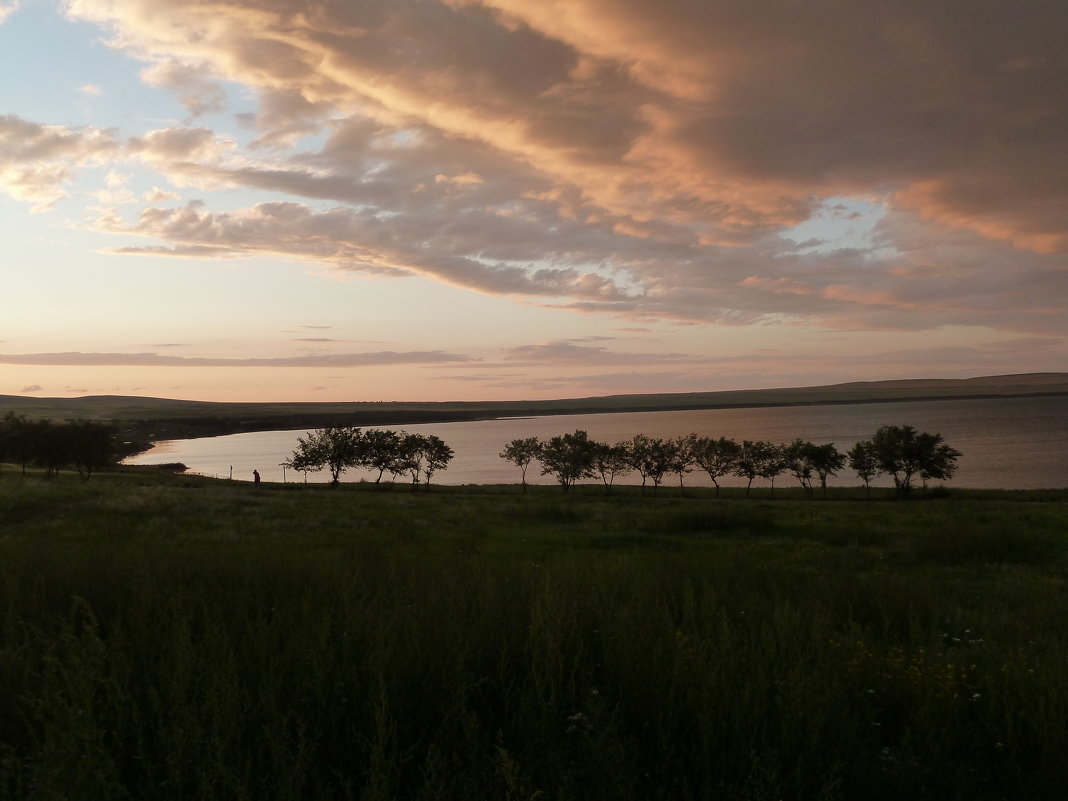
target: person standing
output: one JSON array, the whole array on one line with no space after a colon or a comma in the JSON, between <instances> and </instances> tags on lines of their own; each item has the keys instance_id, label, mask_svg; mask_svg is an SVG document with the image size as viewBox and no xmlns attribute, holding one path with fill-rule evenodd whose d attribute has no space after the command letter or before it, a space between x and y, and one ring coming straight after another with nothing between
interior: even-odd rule
<instances>
[{"instance_id":1,"label":"person standing","mask_svg":"<svg viewBox=\"0 0 1068 801\"><path fill-rule=\"evenodd\" d=\"M254 485L259 485L261 480L260 474L257 469L253 469Z\"/></svg>"}]
</instances>

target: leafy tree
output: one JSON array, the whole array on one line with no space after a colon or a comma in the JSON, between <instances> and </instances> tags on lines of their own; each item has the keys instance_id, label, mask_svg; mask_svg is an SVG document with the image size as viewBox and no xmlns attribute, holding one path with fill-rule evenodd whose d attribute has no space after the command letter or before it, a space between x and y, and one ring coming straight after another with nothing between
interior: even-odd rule
<instances>
[{"instance_id":1,"label":"leafy tree","mask_svg":"<svg viewBox=\"0 0 1068 801\"><path fill-rule=\"evenodd\" d=\"M847 456L850 467L863 480L867 495L870 495L870 481L879 474L879 464L874 445L871 441L859 441L848 451Z\"/></svg>"},{"instance_id":2,"label":"leafy tree","mask_svg":"<svg viewBox=\"0 0 1068 801\"><path fill-rule=\"evenodd\" d=\"M46 419L28 420L9 411L0 422L0 462L11 459L21 464L23 475L28 464L35 464L45 468L47 476L51 478L63 467L74 466L84 480L88 480L93 471L112 463L115 458L114 427L90 421L76 421L58 424Z\"/></svg>"},{"instance_id":3,"label":"leafy tree","mask_svg":"<svg viewBox=\"0 0 1068 801\"><path fill-rule=\"evenodd\" d=\"M402 436L395 431L387 429L368 429L363 436L360 464L370 469L379 471L375 483L380 483L383 475L387 471L394 475L405 470L402 468L395 470L402 459Z\"/></svg>"},{"instance_id":4,"label":"leafy tree","mask_svg":"<svg viewBox=\"0 0 1068 801\"><path fill-rule=\"evenodd\" d=\"M596 447L593 461L593 471L600 476L608 494L610 494L616 477L627 474L632 468L628 445L625 441L614 445L609 445L605 443L596 443Z\"/></svg>"},{"instance_id":5,"label":"leafy tree","mask_svg":"<svg viewBox=\"0 0 1068 801\"><path fill-rule=\"evenodd\" d=\"M647 481L649 477L649 467L651 463L648 453L651 446L651 441L649 437L643 434L636 434L632 439L626 442L626 450L631 468L638 472L642 479L641 488L644 496Z\"/></svg>"},{"instance_id":6,"label":"leafy tree","mask_svg":"<svg viewBox=\"0 0 1068 801\"><path fill-rule=\"evenodd\" d=\"M796 439L784 448L785 468L793 473L810 497L813 492L813 477L818 478L823 494L826 495L826 486L828 477L836 474L845 464L846 456L837 450L833 443L820 445Z\"/></svg>"},{"instance_id":7,"label":"leafy tree","mask_svg":"<svg viewBox=\"0 0 1068 801\"><path fill-rule=\"evenodd\" d=\"M839 451L832 442L815 446L811 455L812 465L819 479L822 493L825 497L827 486L827 480L829 476L833 476L843 469L846 463L846 455Z\"/></svg>"},{"instance_id":8,"label":"leafy tree","mask_svg":"<svg viewBox=\"0 0 1068 801\"><path fill-rule=\"evenodd\" d=\"M104 467L113 462L115 455L115 445L114 438L118 428L112 426L88 421L81 421L67 424L60 433L67 441L67 452L82 479L87 481L94 470Z\"/></svg>"},{"instance_id":9,"label":"leafy tree","mask_svg":"<svg viewBox=\"0 0 1068 801\"><path fill-rule=\"evenodd\" d=\"M736 467L740 449L739 445L733 440L725 438L713 439L709 437L698 438L692 435L690 445L690 450L694 463L708 474L715 487L718 497L720 488L718 478L733 473Z\"/></svg>"},{"instance_id":10,"label":"leafy tree","mask_svg":"<svg viewBox=\"0 0 1068 801\"><path fill-rule=\"evenodd\" d=\"M880 471L892 476L897 494L903 496L909 493L913 476L920 468L916 439L918 432L911 426L884 426L879 428L872 440L875 455Z\"/></svg>"},{"instance_id":11,"label":"leafy tree","mask_svg":"<svg viewBox=\"0 0 1068 801\"><path fill-rule=\"evenodd\" d=\"M427 435L422 437L421 445L423 460L423 470L426 486L430 485L432 476L439 470L446 470L454 455L454 450L436 435Z\"/></svg>"},{"instance_id":12,"label":"leafy tree","mask_svg":"<svg viewBox=\"0 0 1068 801\"><path fill-rule=\"evenodd\" d=\"M810 442L796 439L785 447L784 453L786 464L786 469L792 472L808 495L812 496L812 484L813 472L812 453L815 446Z\"/></svg>"},{"instance_id":13,"label":"leafy tree","mask_svg":"<svg viewBox=\"0 0 1068 801\"><path fill-rule=\"evenodd\" d=\"M425 437L419 434L410 434L401 432L401 440L396 460L393 466L394 476L402 472L407 472L411 475L413 488L417 487L423 468L424 454L423 450Z\"/></svg>"},{"instance_id":14,"label":"leafy tree","mask_svg":"<svg viewBox=\"0 0 1068 801\"><path fill-rule=\"evenodd\" d=\"M531 462L539 458L543 446L536 436L523 439L515 439L508 443L498 456L514 464L521 469L521 477L523 492L527 491L526 473Z\"/></svg>"},{"instance_id":15,"label":"leafy tree","mask_svg":"<svg viewBox=\"0 0 1068 801\"><path fill-rule=\"evenodd\" d=\"M880 471L892 476L897 494L903 497L908 495L912 488L914 477L918 475L925 482L931 478L948 478L953 475L960 452L948 446L939 434L921 433L911 426L883 426L876 433L871 442Z\"/></svg>"},{"instance_id":16,"label":"leafy tree","mask_svg":"<svg viewBox=\"0 0 1068 801\"><path fill-rule=\"evenodd\" d=\"M670 441L658 438L651 438L643 434L638 434L629 441L629 452L632 466L642 477L642 491L644 492L647 480L652 480L655 494L665 475L672 470L673 460L673 449Z\"/></svg>"},{"instance_id":17,"label":"leafy tree","mask_svg":"<svg viewBox=\"0 0 1068 801\"><path fill-rule=\"evenodd\" d=\"M593 464L597 444L589 438L587 432L578 429L574 433L554 436L541 447L538 458L542 465L542 474L554 474L566 493L577 479L594 477Z\"/></svg>"},{"instance_id":18,"label":"leafy tree","mask_svg":"<svg viewBox=\"0 0 1068 801\"><path fill-rule=\"evenodd\" d=\"M20 465L24 474L28 463L32 462L33 452L33 446L30 423L24 416L16 414L12 411L8 411L0 422L0 462L10 460Z\"/></svg>"},{"instance_id":19,"label":"leafy tree","mask_svg":"<svg viewBox=\"0 0 1068 801\"><path fill-rule=\"evenodd\" d=\"M359 463L363 435L358 427L336 426L330 426L307 433L306 436L298 438L298 445L286 465L298 471L315 471L327 468L330 472L333 485L337 485L341 476L345 470Z\"/></svg>"},{"instance_id":20,"label":"leafy tree","mask_svg":"<svg viewBox=\"0 0 1068 801\"><path fill-rule=\"evenodd\" d=\"M683 478L685 473L690 472L694 463L691 447L691 437L678 437L667 441L668 451L668 471L678 475L680 488L680 494L684 494Z\"/></svg>"},{"instance_id":21,"label":"leafy tree","mask_svg":"<svg viewBox=\"0 0 1068 801\"><path fill-rule=\"evenodd\" d=\"M735 464L734 474L747 480L746 495L749 496L752 482L756 477L771 478L772 480L785 469L781 447L767 441L754 441L744 440L740 448Z\"/></svg>"},{"instance_id":22,"label":"leafy tree","mask_svg":"<svg viewBox=\"0 0 1068 801\"><path fill-rule=\"evenodd\" d=\"M71 462L70 443L60 430L60 426L53 424L49 419L30 421L27 425L27 435L30 441L31 457L32 462L46 469L46 477L51 478L60 472L61 467Z\"/></svg>"},{"instance_id":23,"label":"leafy tree","mask_svg":"<svg viewBox=\"0 0 1068 801\"><path fill-rule=\"evenodd\" d=\"M758 474L763 478L770 481L772 495L774 494L775 478L786 470L786 462L785 451L782 445L761 440L758 444Z\"/></svg>"},{"instance_id":24,"label":"leafy tree","mask_svg":"<svg viewBox=\"0 0 1068 801\"><path fill-rule=\"evenodd\" d=\"M956 461L962 453L945 443L940 435L924 433L918 436L918 447L921 455L920 460L920 476L925 490L929 480L950 480L957 469Z\"/></svg>"}]
</instances>

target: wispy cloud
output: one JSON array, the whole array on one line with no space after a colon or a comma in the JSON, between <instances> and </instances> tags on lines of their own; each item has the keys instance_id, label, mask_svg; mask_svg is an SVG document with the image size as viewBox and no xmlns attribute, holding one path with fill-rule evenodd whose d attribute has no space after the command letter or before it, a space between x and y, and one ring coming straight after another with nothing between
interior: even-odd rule
<instances>
[{"instance_id":1,"label":"wispy cloud","mask_svg":"<svg viewBox=\"0 0 1068 801\"><path fill-rule=\"evenodd\" d=\"M708 361L708 357L678 353L648 353L613 351L605 347L579 344L573 341L555 341L514 347L506 350L504 359L509 362L530 363L547 362L557 364L598 364L602 365L623 364L631 365L677 363L698 363Z\"/></svg>"},{"instance_id":2,"label":"wispy cloud","mask_svg":"<svg viewBox=\"0 0 1068 801\"><path fill-rule=\"evenodd\" d=\"M168 356L154 353L88 353L76 352L21 354L0 354L0 363L7 364L82 366L251 367L304 367L327 368L373 366L397 364L428 364L478 361L472 357L440 351L420 351L404 352L383 351L364 353L303 355L305 356L237 358Z\"/></svg>"}]
</instances>

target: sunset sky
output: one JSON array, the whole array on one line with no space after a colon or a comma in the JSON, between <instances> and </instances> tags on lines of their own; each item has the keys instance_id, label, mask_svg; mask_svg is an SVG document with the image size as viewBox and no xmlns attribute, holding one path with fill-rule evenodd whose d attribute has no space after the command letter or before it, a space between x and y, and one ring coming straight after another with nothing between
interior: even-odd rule
<instances>
[{"instance_id":1,"label":"sunset sky","mask_svg":"<svg viewBox=\"0 0 1068 801\"><path fill-rule=\"evenodd\" d=\"M959 0L315 0L0 0L0 395L130 394L209 400L457 400L537 398L809 385L884 378L955 377L1068 369L1065 311L1068 283L1068 3Z\"/></svg>"}]
</instances>

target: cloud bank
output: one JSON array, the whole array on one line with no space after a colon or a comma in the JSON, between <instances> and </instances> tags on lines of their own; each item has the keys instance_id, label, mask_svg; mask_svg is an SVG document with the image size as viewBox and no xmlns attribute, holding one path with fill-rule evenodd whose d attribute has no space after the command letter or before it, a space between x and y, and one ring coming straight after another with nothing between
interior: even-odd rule
<instances>
[{"instance_id":1,"label":"cloud bank","mask_svg":"<svg viewBox=\"0 0 1068 801\"><path fill-rule=\"evenodd\" d=\"M68 0L67 14L106 28L112 45L143 61L142 80L173 93L190 114L186 126L120 135L111 130L56 128L12 117L0 117L0 187L43 208L63 197L72 171L102 161L139 161L190 193L235 187L268 193L279 200L226 210L195 201L174 207L170 190L155 190L135 216L108 209L90 223L110 235L149 238L150 244L117 243L111 252L213 258L267 255L389 277L419 276L470 290L626 318L904 330L968 324L1036 334L1063 332L1068 225L1068 51L1062 46L1068 11L1065 3L985 4L957 0L785 3L766 0L365 0L184 3L180 0ZM875 224L846 248L830 234L799 243L792 230L841 205L864 206ZM225 80L256 92L257 111L240 115L247 142L190 122L226 108Z\"/></svg>"}]
</instances>

